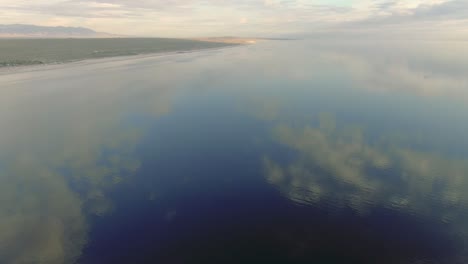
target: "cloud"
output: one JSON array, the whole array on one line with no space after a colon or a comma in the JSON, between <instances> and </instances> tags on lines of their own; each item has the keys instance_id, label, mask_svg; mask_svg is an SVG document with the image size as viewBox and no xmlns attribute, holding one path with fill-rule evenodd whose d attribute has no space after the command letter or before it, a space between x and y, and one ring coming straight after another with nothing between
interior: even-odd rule
<instances>
[{"instance_id":1,"label":"cloud","mask_svg":"<svg viewBox=\"0 0 468 264\"><path fill-rule=\"evenodd\" d=\"M404 36L412 38L417 37L423 38L429 36L436 39L451 37L456 37L460 33L464 34L464 40L468 38L466 27L468 24L468 2L457 0L449 1L426 1L422 2L414 1L390 1L377 3L370 7L369 15L344 24L339 24L336 30L370 32L375 35L384 35L387 30L387 36L391 36L391 34L404 34Z\"/></svg>"},{"instance_id":2,"label":"cloud","mask_svg":"<svg viewBox=\"0 0 468 264\"><path fill-rule=\"evenodd\" d=\"M340 29L353 30L379 27L398 24L402 25L435 23L443 28L447 22L462 21L466 27L467 3L461 0L443 1L439 0L427 1L412 0L408 1L393 0L389 1L316 1L294 0L287 1L269 0L248 0L235 1L213 0L196 1L190 0L151 1L107 0L64 0L25 2L19 2L11 0L1 0L0 9L5 11L5 20L0 23L33 23L54 25L54 21L63 21L60 25L71 26L90 26L97 30L131 35L177 36L224 35L228 32L232 34L275 35L299 33L304 34L324 30L336 31ZM239 18L249 17L249 27L238 27ZM456 24L455 28L462 27Z\"/></svg>"},{"instance_id":3,"label":"cloud","mask_svg":"<svg viewBox=\"0 0 468 264\"><path fill-rule=\"evenodd\" d=\"M427 20L450 19L461 19L466 20L468 12L468 5L465 1L459 0L454 0L450 1L437 1L421 3L415 7L411 8L407 8L401 7L395 3L393 5L381 6L381 9L389 11L394 16L387 16L389 22L398 23L403 23L409 20Z\"/></svg>"},{"instance_id":4,"label":"cloud","mask_svg":"<svg viewBox=\"0 0 468 264\"><path fill-rule=\"evenodd\" d=\"M45 24L52 19L61 18L62 25L69 26L90 26L97 30L133 35L179 36L184 35L225 35L227 31L237 34L258 34L265 35L296 30L294 23L304 20L306 22L326 20L331 18L335 14L342 14L347 9L342 7L313 4L307 1L230 1L214 0L198 1L182 0L160 1L113 1L109 0L77 1L70 0L42 1L36 1L32 3L26 3L4 0L0 2L0 9L8 12L9 19L0 23L26 23ZM239 17L248 17L252 27L246 28L238 28Z\"/></svg>"}]
</instances>

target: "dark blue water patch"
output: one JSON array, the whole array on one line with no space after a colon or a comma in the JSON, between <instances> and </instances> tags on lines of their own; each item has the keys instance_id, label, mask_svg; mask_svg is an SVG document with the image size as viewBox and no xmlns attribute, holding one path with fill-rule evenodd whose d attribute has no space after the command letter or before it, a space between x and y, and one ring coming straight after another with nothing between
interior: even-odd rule
<instances>
[{"instance_id":1,"label":"dark blue water patch","mask_svg":"<svg viewBox=\"0 0 468 264\"><path fill-rule=\"evenodd\" d=\"M385 264L402 263L409 260L429 259L448 264L461 247L461 242L440 223L413 215L382 208L373 208L368 215L358 215L355 211L345 208L337 210L333 204L319 204L315 206L301 206L289 200L264 180L261 161L263 153L273 153L273 157L283 161L295 158L267 140L260 144L256 143L255 138L266 134L268 128L234 109L227 101L217 101L201 96L193 99L191 104L180 104L169 114L157 120L152 120L145 138L140 144L136 155L143 165L135 177L109 195L117 208L113 213L104 217L91 219L90 241L80 263L325 263L381 263Z\"/></svg>"},{"instance_id":2,"label":"dark blue water patch","mask_svg":"<svg viewBox=\"0 0 468 264\"><path fill-rule=\"evenodd\" d=\"M180 105L169 115L158 120L150 129L147 137L142 143L139 151L143 157L143 167L139 174L145 175L145 183L161 189L165 192L171 192L171 186L178 188L184 185L205 190L209 188L216 190L219 184L233 184L241 179L247 178L252 181L247 175L259 175L261 157L259 151L266 142L256 141L258 137L265 135L267 128L261 124L228 106L228 102L224 103L208 104L204 98L199 98L198 103L189 105ZM243 172L237 174L232 172Z\"/></svg>"},{"instance_id":3,"label":"dark blue water patch","mask_svg":"<svg viewBox=\"0 0 468 264\"><path fill-rule=\"evenodd\" d=\"M443 263L457 252L460 246L457 241L443 232L443 226L385 209L378 209L366 217L359 216L350 211L345 210L338 214L331 214L326 210L296 205L284 199L276 192L263 185L254 191L233 192L228 189L221 193L213 194L207 193L168 199L162 199L156 203L139 201L137 206L126 205L124 210L97 222L91 237L92 239L82 263L291 263L401 263L407 260L430 259Z\"/></svg>"}]
</instances>

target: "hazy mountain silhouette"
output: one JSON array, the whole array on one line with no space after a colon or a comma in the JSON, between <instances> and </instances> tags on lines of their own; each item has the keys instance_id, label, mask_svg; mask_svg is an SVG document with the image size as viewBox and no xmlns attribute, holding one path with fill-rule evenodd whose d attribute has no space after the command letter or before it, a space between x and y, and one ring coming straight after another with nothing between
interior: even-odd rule
<instances>
[{"instance_id":1,"label":"hazy mountain silhouette","mask_svg":"<svg viewBox=\"0 0 468 264\"><path fill-rule=\"evenodd\" d=\"M112 37L116 37L117 35L108 34L108 33L97 32L91 29L82 27L65 27L61 26L53 27L42 26L22 24L11 24L9 25L0 25L0 37L6 38L13 37L21 37L44 38L89 38Z\"/></svg>"}]
</instances>

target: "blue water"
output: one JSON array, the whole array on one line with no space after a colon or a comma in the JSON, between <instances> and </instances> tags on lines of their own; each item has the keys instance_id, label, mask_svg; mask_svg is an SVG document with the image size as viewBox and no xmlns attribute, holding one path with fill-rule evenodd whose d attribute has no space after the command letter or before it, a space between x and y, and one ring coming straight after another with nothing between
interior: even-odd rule
<instances>
[{"instance_id":1,"label":"blue water","mask_svg":"<svg viewBox=\"0 0 468 264\"><path fill-rule=\"evenodd\" d=\"M329 45L315 41L264 41L255 45L191 53L123 60L95 61L9 72L0 76L0 125L3 129L0 138L0 231L0 262L91 263L379 263L387 264L466 263L467 222L468 154L467 149L468 79L458 73L468 55L461 50L456 58L448 55L439 48L451 49L451 43L381 43L379 48L359 42ZM444 63L451 65L442 71L439 66Z\"/></svg>"}]
</instances>

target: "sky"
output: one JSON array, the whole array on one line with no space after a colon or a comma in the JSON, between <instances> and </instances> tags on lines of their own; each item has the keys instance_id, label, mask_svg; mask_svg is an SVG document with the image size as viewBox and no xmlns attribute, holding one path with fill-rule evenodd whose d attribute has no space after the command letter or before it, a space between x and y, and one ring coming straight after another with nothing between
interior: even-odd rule
<instances>
[{"instance_id":1,"label":"sky","mask_svg":"<svg viewBox=\"0 0 468 264\"><path fill-rule=\"evenodd\" d=\"M445 34L455 37L468 34L468 1L464 0L139 0L7 0L0 0L0 24L32 24L50 26L73 26L88 27L101 32L135 36L190 37L207 36L281 36L344 30L352 32L357 31L364 32L387 31L410 32L408 35L418 32Z\"/></svg>"}]
</instances>

